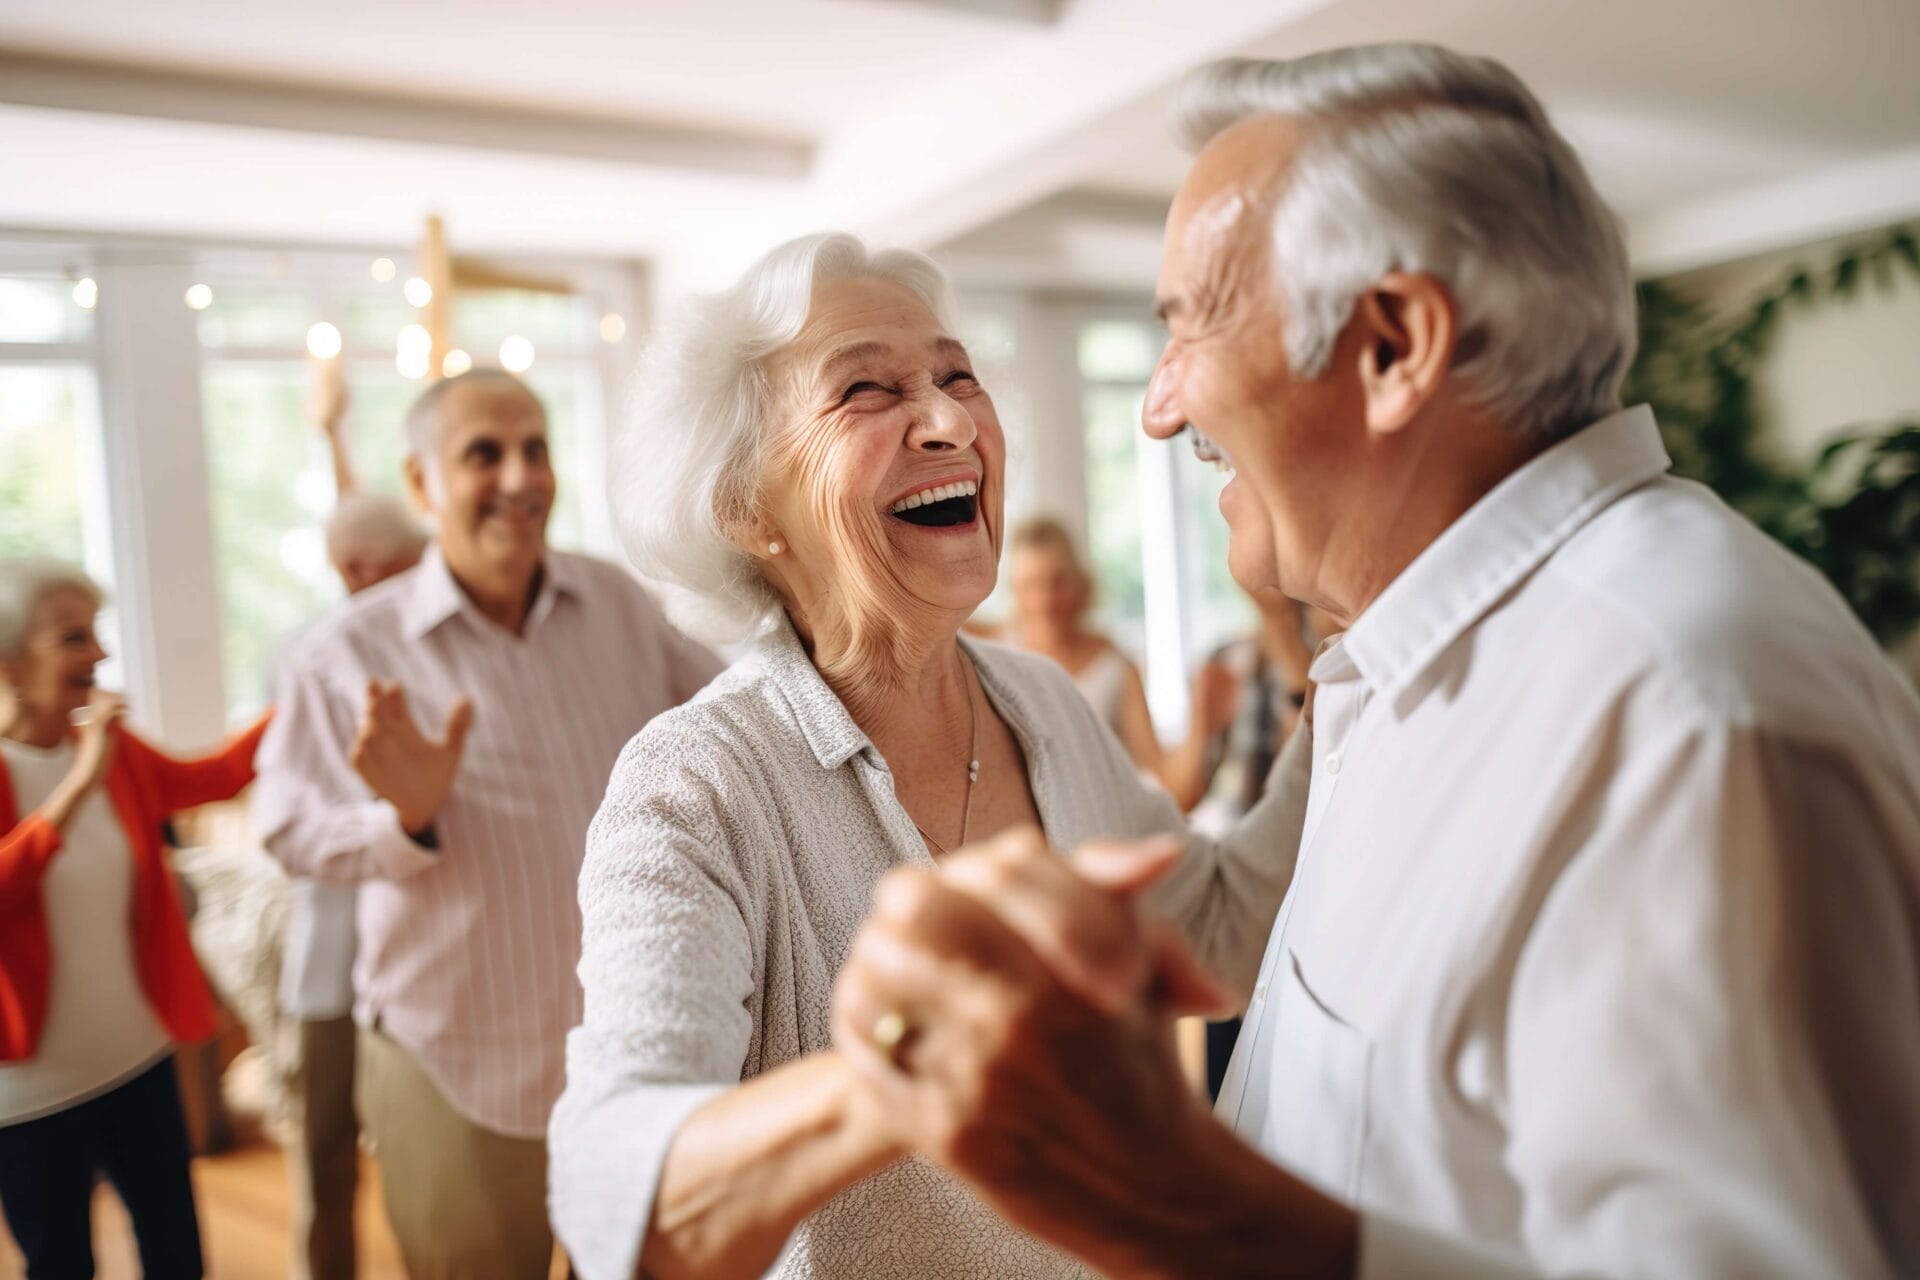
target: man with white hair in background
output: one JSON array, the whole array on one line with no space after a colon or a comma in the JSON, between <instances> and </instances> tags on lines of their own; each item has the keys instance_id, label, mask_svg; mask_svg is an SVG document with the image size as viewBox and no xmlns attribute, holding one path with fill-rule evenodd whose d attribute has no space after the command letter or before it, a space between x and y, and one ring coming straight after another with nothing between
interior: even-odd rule
<instances>
[{"instance_id":1,"label":"man with white hair in background","mask_svg":"<svg viewBox=\"0 0 1920 1280\"><path fill-rule=\"evenodd\" d=\"M358 1127L353 1100L355 1027L352 1021L356 894L355 885L300 876L290 881L289 909L281 956L279 1002L283 1015L296 1021L298 1038L293 1086L298 1102L296 1150L290 1155L293 1270L301 1280L349 1280L356 1272L355 1192L358 1168ZM351 489L351 473L342 465L335 468L343 489L324 530L328 559L350 597L417 565L426 547L429 535L399 498Z\"/></svg>"},{"instance_id":2,"label":"man with white hair in background","mask_svg":"<svg viewBox=\"0 0 1920 1280\"><path fill-rule=\"evenodd\" d=\"M711 654L678 636L630 575L600 561L549 549L544 532L556 492L543 405L517 377L482 369L434 384L408 410L407 484L416 507L432 516L437 536L418 566L359 593L304 638L284 663L274 731L263 745L251 816L268 850L292 875L357 887L358 952L353 972L360 1114L382 1166L383 1197L410 1277L545 1277L553 1247L545 1209L545 1123L563 1084L564 1036L579 1019L577 877L590 822L619 749L650 717L695 693L720 667Z\"/></svg>"},{"instance_id":3,"label":"man with white hair in background","mask_svg":"<svg viewBox=\"0 0 1920 1280\"><path fill-rule=\"evenodd\" d=\"M834 1029L908 1142L969 1178L1010 1220L1118 1277L1870 1277L1920 1275L1920 703L1832 588L1697 485L1674 479L1652 414L1617 399L1635 341L1632 286L1621 236L1572 151L1519 80L1496 62L1400 44L1208 68L1188 98L1198 158L1173 203L1159 293L1171 336L1145 400L1149 435L1195 430L1198 450L1235 470L1221 497L1236 579L1323 607L1348 629L1317 654L1311 788L1291 891L1276 920L1216 1113L1190 1102L1164 1034L1172 1012L1206 998L1139 917L1132 893L1166 866L1166 849L1089 848L1068 864L1031 833L890 879L841 977Z\"/></svg>"}]
</instances>

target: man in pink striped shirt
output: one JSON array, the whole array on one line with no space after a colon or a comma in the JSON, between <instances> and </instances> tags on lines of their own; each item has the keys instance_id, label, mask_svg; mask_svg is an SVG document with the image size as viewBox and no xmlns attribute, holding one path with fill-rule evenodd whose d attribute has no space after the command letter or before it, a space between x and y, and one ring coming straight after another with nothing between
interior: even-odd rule
<instances>
[{"instance_id":1,"label":"man in pink striped shirt","mask_svg":"<svg viewBox=\"0 0 1920 1280\"><path fill-rule=\"evenodd\" d=\"M548 549L543 532L555 493L543 406L518 378L479 370L435 384L408 411L408 489L437 525L437 541L416 568L355 596L285 657L278 696L279 714L260 752L251 812L268 850L292 875L360 885L354 1014L361 1031L360 1112L382 1164L385 1203L411 1277L545 1277L552 1247L545 1211L545 1121L564 1084L564 1036L579 1021L577 877L588 827L619 749L647 720L698 691L720 667L714 656L675 633L632 579L613 565Z\"/></svg>"}]
</instances>

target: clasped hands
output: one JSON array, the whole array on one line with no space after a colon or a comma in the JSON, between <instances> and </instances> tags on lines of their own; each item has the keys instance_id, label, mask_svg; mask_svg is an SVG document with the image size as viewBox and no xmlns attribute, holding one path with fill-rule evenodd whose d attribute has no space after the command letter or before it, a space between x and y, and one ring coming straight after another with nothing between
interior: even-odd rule
<instances>
[{"instance_id":1,"label":"clasped hands","mask_svg":"<svg viewBox=\"0 0 1920 1280\"><path fill-rule=\"evenodd\" d=\"M1007 1220L1116 1274L1155 1274L1146 1235L1162 1243L1220 1227L1206 1183L1231 1171L1218 1157L1222 1141L1238 1145L1215 1121L1180 1073L1171 1024L1181 1014L1223 1011L1231 999L1167 925L1148 916L1137 897L1181 857L1185 843L1176 838L1090 845L1063 859L1029 828L1006 834L945 860L938 869L905 868L890 873L878 887L873 910L837 980L834 1011L835 1046L870 1090L897 1143L955 1171Z\"/></svg>"}]
</instances>

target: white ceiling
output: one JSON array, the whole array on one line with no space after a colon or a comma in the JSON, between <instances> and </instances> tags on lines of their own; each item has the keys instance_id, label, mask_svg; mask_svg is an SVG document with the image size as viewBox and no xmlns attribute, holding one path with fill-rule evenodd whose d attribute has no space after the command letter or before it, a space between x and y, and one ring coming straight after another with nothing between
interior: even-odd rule
<instances>
[{"instance_id":1,"label":"white ceiling","mask_svg":"<svg viewBox=\"0 0 1920 1280\"><path fill-rule=\"evenodd\" d=\"M1158 0L344 0L320 6L277 0L0 0L0 146L0 226L405 246L429 210L445 214L457 248L653 258L671 283L708 284L775 239L821 225L850 225L881 238L947 248L955 265L994 281L1125 289L1150 280L1157 214L1185 166L1166 125L1172 86L1194 64L1231 53L1277 56L1353 41L1425 37L1502 57L1532 84L1581 148L1649 268L1687 266L1920 213L1920 2L1904 0Z\"/></svg>"}]
</instances>

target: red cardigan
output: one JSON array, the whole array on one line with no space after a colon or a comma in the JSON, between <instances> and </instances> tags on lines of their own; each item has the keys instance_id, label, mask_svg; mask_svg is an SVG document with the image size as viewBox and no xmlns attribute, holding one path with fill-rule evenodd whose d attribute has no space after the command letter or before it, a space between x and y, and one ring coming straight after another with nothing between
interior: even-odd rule
<instances>
[{"instance_id":1,"label":"red cardigan","mask_svg":"<svg viewBox=\"0 0 1920 1280\"><path fill-rule=\"evenodd\" d=\"M139 981L161 1024L176 1042L207 1039L216 1032L214 1004L190 943L188 927L163 854L160 825L174 812L233 797L253 779L253 757L268 721L264 719L216 753L193 761L172 759L124 729L118 735L103 783L131 848L133 871L130 920ZM46 1020L52 963L41 880L62 845L61 831L37 815L21 820L9 771L0 766L0 921L0 1062L30 1060Z\"/></svg>"}]
</instances>

